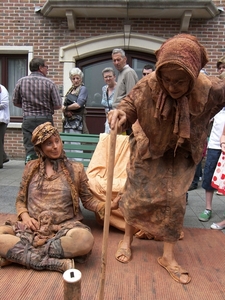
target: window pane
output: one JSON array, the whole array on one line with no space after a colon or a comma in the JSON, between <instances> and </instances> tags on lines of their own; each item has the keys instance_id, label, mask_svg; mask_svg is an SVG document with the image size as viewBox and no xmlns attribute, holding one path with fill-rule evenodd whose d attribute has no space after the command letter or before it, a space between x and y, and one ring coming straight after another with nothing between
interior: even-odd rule
<instances>
[{"instance_id":1,"label":"window pane","mask_svg":"<svg viewBox=\"0 0 225 300\"><path fill-rule=\"evenodd\" d=\"M8 61L8 88L10 100L13 100L12 99L12 97L13 91L17 82L21 77L26 76L27 70L27 60L25 59L13 59L9 58ZM22 116L22 109L20 108L15 107L12 102L13 101L10 101L10 115L13 116Z\"/></svg>"},{"instance_id":2,"label":"window pane","mask_svg":"<svg viewBox=\"0 0 225 300\"><path fill-rule=\"evenodd\" d=\"M111 59L107 60L88 65L84 66L82 70L84 74L84 83L88 90L88 96L87 107L102 107L101 103L102 91L102 86L105 85L102 74L102 70L107 67L111 67L115 69L114 67ZM150 65L154 66L154 63L148 61L135 58L133 59L132 60L132 67L137 73L139 79L143 78L142 77L142 71L143 67L147 64L152 64ZM119 71L115 70L116 76L117 77L118 72Z\"/></svg>"},{"instance_id":3,"label":"window pane","mask_svg":"<svg viewBox=\"0 0 225 300\"><path fill-rule=\"evenodd\" d=\"M107 67L113 67L112 60L110 59L100 62L99 62L89 65L83 67L82 70L84 74L84 83L88 90L88 96L87 107L104 107L101 105L102 93L102 88L105 83L102 74L102 70Z\"/></svg>"}]
</instances>

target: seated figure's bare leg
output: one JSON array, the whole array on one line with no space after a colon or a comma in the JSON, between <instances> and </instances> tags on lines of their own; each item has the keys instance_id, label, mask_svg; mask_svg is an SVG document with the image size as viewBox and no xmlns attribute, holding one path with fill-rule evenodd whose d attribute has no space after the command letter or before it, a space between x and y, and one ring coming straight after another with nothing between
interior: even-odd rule
<instances>
[{"instance_id":1,"label":"seated figure's bare leg","mask_svg":"<svg viewBox=\"0 0 225 300\"><path fill-rule=\"evenodd\" d=\"M8 234L15 235L15 233L12 227L12 226L7 225L3 225L1 226L0 227L0 234Z\"/></svg>"},{"instance_id":2,"label":"seated figure's bare leg","mask_svg":"<svg viewBox=\"0 0 225 300\"><path fill-rule=\"evenodd\" d=\"M19 238L15 236L15 233L12 227L12 226L7 225L4 225L0 226L0 256L1 258L5 258L8 251L10 249L20 240Z\"/></svg>"},{"instance_id":3,"label":"seated figure's bare leg","mask_svg":"<svg viewBox=\"0 0 225 300\"><path fill-rule=\"evenodd\" d=\"M17 242L19 242L20 239L14 235L12 235L9 233L3 234L5 233L1 234L0 235L0 267L6 266L7 265L12 263L10 262L5 259L6 257L6 255L9 249L13 248ZM1 227L3 227L2 225ZM7 227L9 227L8 225ZM2 230L1 231L2 233Z\"/></svg>"},{"instance_id":4,"label":"seated figure's bare leg","mask_svg":"<svg viewBox=\"0 0 225 300\"><path fill-rule=\"evenodd\" d=\"M118 249L115 256L117 260L123 263L127 263L130 260L131 256L131 246L133 239L134 232L137 230L132 226L128 224L125 221L125 233L122 241L120 241L118 248Z\"/></svg>"},{"instance_id":5,"label":"seated figure's bare leg","mask_svg":"<svg viewBox=\"0 0 225 300\"><path fill-rule=\"evenodd\" d=\"M85 229L77 227L69 230L66 235L60 238L62 247L64 252L64 257L67 258L71 258L84 255L88 253L92 250L94 242L94 238L91 232Z\"/></svg>"}]
</instances>

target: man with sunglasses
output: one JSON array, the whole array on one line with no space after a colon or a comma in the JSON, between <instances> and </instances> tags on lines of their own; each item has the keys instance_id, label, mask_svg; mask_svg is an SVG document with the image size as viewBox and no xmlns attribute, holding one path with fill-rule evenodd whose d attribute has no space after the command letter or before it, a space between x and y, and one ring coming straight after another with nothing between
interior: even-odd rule
<instances>
[{"instance_id":1,"label":"man with sunglasses","mask_svg":"<svg viewBox=\"0 0 225 300\"><path fill-rule=\"evenodd\" d=\"M148 64L146 65L145 65L142 71L142 77L143 77L153 72L155 68L154 67L153 65Z\"/></svg>"},{"instance_id":2,"label":"man with sunglasses","mask_svg":"<svg viewBox=\"0 0 225 300\"><path fill-rule=\"evenodd\" d=\"M23 112L23 120L22 127L23 137L23 141L26 153L25 164L29 161L37 158L33 145L31 142L32 132L37 126L46 122L51 122L53 125L53 118L54 110L61 109L62 105L62 100L59 93L57 86L48 78L47 79L48 66L45 60L41 58L33 58L30 62L29 66L31 73L30 75L23 77L19 79L14 90L12 99L14 106L22 108Z\"/></svg>"}]
</instances>

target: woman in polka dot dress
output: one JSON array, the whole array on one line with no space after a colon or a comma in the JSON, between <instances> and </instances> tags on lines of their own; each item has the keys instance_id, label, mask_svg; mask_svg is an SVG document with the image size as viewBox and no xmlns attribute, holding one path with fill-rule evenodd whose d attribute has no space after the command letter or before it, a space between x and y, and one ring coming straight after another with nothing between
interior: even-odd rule
<instances>
[{"instance_id":1,"label":"woman in polka dot dress","mask_svg":"<svg viewBox=\"0 0 225 300\"><path fill-rule=\"evenodd\" d=\"M221 149L222 151L215 170L212 178L212 182L211 185L218 190L218 192L223 194L224 196L225 194L225 125L223 131L220 141ZM221 230L225 229L225 220L222 221L218 223L214 223L211 225L211 229Z\"/></svg>"}]
</instances>

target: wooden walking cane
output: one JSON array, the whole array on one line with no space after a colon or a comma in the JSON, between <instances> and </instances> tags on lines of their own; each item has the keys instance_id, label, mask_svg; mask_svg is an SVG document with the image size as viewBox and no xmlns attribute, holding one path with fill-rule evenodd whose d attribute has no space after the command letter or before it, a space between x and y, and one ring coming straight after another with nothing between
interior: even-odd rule
<instances>
[{"instance_id":1,"label":"wooden walking cane","mask_svg":"<svg viewBox=\"0 0 225 300\"><path fill-rule=\"evenodd\" d=\"M103 236L102 247L101 268L101 277L99 290L98 297L99 300L103 300L104 298L104 293L105 275L106 271L107 255L108 238L109 232L109 223L111 207L112 190L113 178L114 167L115 155L116 142L117 132L117 121L113 130L111 128L110 135L110 143L108 160L107 181L106 197L105 214L104 221Z\"/></svg>"}]
</instances>

